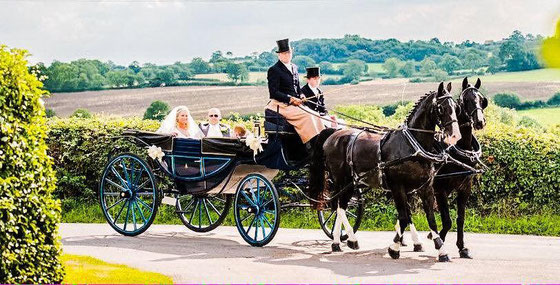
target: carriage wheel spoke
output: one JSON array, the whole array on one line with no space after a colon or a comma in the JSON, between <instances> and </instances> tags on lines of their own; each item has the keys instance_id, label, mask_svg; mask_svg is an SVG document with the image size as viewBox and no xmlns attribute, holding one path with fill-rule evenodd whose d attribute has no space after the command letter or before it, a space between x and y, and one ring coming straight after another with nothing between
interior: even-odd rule
<instances>
[{"instance_id":1,"label":"carriage wheel spoke","mask_svg":"<svg viewBox=\"0 0 560 285\"><path fill-rule=\"evenodd\" d=\"M146 183L151 181L152 180L148 179L147 180L142 183L142 184L137 187L137 189L142 189L145 185Z\"/></svg>"},{"instance_id":2,"label":"carriage wheel spoke","mask_svg":"<svg viewBox=\"0 0 560 285\"><path fill-rule=\"evenodd\" d=\"M215 196L211 198L214 199L215 199L223 203L224 203L227 201L216 196Z\"/></svg>"},{"instance_id":3,"label":"carriage wheel spoke","mask_svg":"<svg viewBox=\"0 0 560 285\"><path fill-rule=\"evenodd\" d=\"M266 210L263 212L266 213L270 214L275 215L275 212L274 211Z\"/></svg>"},{"instance_id":4,"label":"carriage wheel spoke","mask_svg":"<svg viewBox=\"0 0 560 285\"><path fill-rule=\"evenodd\" d=\"M331 213L327 219L323 222L323 226L325 226L335 213L334 211L332 212Z\"/></svg>"},{"instance_id":5,"label":"carriage wheel spoke","mask_svg":"<svg viewBox=\"0 0 560 285\"><path fill-rule=\"evenodd\" d=\"M242 190L241 193L248 202L254 206L255 206L255 205L254 201L250 198L248 196L245 192L245 191Z\"/></svg>"},{"instance_id":6,"label":"carriage wheel spoke","mask_svg":"<svg viewBox=\"0 0 560 285\"><path fill-rule=\"evenodd\" d=\"M196 210L198 206L199 202L197 198L196 201L195 207L192 214L191 215L190 219L189 220L189 224L192 224L192 220L195 214L196 214Z\"/></svg>"},{"instance_id":7,"label":"carriage wheel spoke","mask_svg":"<svg viewBox=\"0 0 560 285\"><path fill-rule=\"evenodd\" d=\"M130 204L131 204L129 200L128 203L126 215L125 219L124 226L123 230L126 231L126 228L128 221L130 210Z\"/></svg>"},{"instance_id":8,"label":"carriage wheel spoke","mask_svg":"<svg viewBox=\"0 0 560 285\"><path fill-rule=\"evenodd\" d=\"M257 237L259 225L259 220L258 218L255 222L254 235L254 240L257 240Z\"/></svg>"},{"instance_id":9,"label":"carriage wheel spoke","mask_svg":"<svg viewBox=\"0 0 560 285\"><path fill-rule=\"evenodd\" d=\"M252 221L251 221L247 230L246 229L246 233L248 236L250 229L251 231L252 226L255 221L256 217L255 215L252 215L253 217Z\"/></svg>"},{"instance_id":10,"label":"carriage wheel spoke","mask_svg":"<svg viewBox=\"0 0 560 285\"><path fill-rule=\"evenodd\" d=\"M113 224L117 225L116 224L118 219L122 213L122 212L124 208L128 202L128 200L126 201L125 202L120 209L118 214L117 215L115 219L114 217Z\"/></svg>"},{"instance_id":11,"label":"carriage wheel spoke","mask_svg":"<svg viewBox=\"0 0 560 285\"><path fill-rule=\"evenodd\" d=\"M351 216L355 218L357 218L357 216L351 212L349 211L346 212L346 213Z\"/></svg>"},{"instance_id":12,"label":"carriage wheel spoke","mask_svg":"<svg viewBox=\"0 0 560 285\"><path fill-rule=\"evenodd\" d=\"M137 228L136 218L135 209L135 204L133 203L131 203L132 210L132 214L134 229L136 232Z\"/></svg>"},{"instance_id":13,"label":"carriage wheel spoke","mask_svg":"<svg viewBox=\"0 0 560 285\"><path fill-rule=\"evenodd\" d=\"M140 213L142 218L144 222L145 225L147 223L147 219L146 219L142 210L139 206L137 202L135 202L136 207Z\"/></svg>"},{"instance_id":14,"label":"carriage wheel spoke","mask_svg":"<svg viewBox=\"0 0 560 285\"><path fill-rule=\"evenodd\" d=\"M116 177L120 180L120 182L125 189L128 189L128 187L124 180L114 167L114 165L111 165L111 170Z\"/></svg>"},{"instance_id":15,"label":"carriage wheel spoke","mask_svg":"<svg viewBox=\"0 0 560 285\"><path fill-rule=\"evenodd\" d=\"M335 218L333 224L331 228L331 230L330 234L333 235L334 231L334 226L335 228L337 218L337 214L335 214ZM333 213L335 213L334 211Z\"/></svg>"},{"instance_id":16,"label":"carriage wheel spoke","mask_svg":"<svg viewBox=\"0 0 560 285\"><path fill-rule=\"evenodd\" d=\"M208 217L209 225L212 225L213 223L212 219L208 210L208 205L207 207L206 199L203 200L203 201L207 216Z\"/></svg>"},{"instance_id":17,"label":"carriage wheel spoke","mask_svg":"<svg viewBox=\"0 0 560 285\"><path fill-rule=\"evenodd\" d=\"M271 199L269 200L262 205L261 207L265 207L273 201L273 199Z\"/></svg>"},{"instance_id":18,"label":"carriage wheel spoke","mask_svg":"<svg viewBox=\"0 0 560 285\"><path fill-rule=\"evenodd\" d=\"M128 191L120 185L119 185L115 182L109 179L110 178L106 178L104 179L112 185L118 188L123 191ZM106 194L108 193L103 193Z\"/></svg>"},{"instance_id":19,"label":"carriage wheel spoke","mask_svg":"<svg viewBox=\"0 0 560 285\"><path fill-rule=\"evenodd\" d=\"M153 212L153 209L141 199L136 199L151 212Z\"/></svg>"},{"instance_id":20,"label":"carriage wheel spoke","mask_svg":"<svg viewBox=\"0 0 560 285\"><path fill-rule=\"evenodd\" d=\"M207 201L208 203L218 215L219 217L221 214L213 204L210 200Z\"/></svg>"},{"instance_id":21,"label":"carriage wheel spoke","mask_svg":"<svg viewBox=\"0 0 560 285\"><path fill-rule=\"evenodd\" d=\"M199 203L198 208L199 215L198 216L198 228L201 228L202 224L202 210L203 204L201 203ZM201 200L203 199L198 199Z\"/></svg>"},{"instance_id":22,"label":"carriage wheel spoke","mask_svg":"<svg viewBox=\"0 0 560 285\"><path fill-rule=\"evenodd\" d=\"M241 224L243 222L252 216L253 215L247 215L246 217L240 220Z\"/></svg>"},{"instance_id":23,"label":"carriage wheel spoke","mask_svg":"<svg viewBox=\"0 0 560 285\"><path fill-rule=\"evenodd\" d=\"M182 209L183 215L187 213L188 213L188 209L193 205L196 199L192 199L190 203L186 208ZM179 204L180 206L180 201Z\"/></svg>"},{"instance_id":24,"label":"carriage wheel spoke","mask_svg":"<svg viewBox=\"0 0 560 285\"><path fill-rule=\"evenodd\" d=\"M123 167L123 171L125 175L126 181L129 189L131 186L130 177L125 164L123 159L121 159L121 166Z\"/></svg>"},{"instance_id":25,"label":"carriage wheel spoke","mask_svg":"<svg viewBox=\"0 0 560 285\"><path fill-rule=\"evenodd\" d=\"M271 230L274 228L271 224L266 216L264 216L264 221L267 223Z\"/></svg>"},{"instance_id":26,"label":"carriage wheel spoke","mask_svg":"<svg viewBox=\"0 0 560 285\"><path fill-rule=\"evenodd\" d=\"M263 240L266 236L265 229L263 221L263 219L262 217L259 221L261 225L263 237Z\"/></svg>"},{"instance_id":27,"label":"carriage wheel spoke","mask_svg":"<svg viewBox=\"0 0 560 285\"><path fill-rule=\"evenodd\" d=\"M106 211L108 211L115 206L125 200L126 199L122 198L120 199L116 202L107 208L106 207Z\"/></svg>"},{"instance_id":28,"label":"carriage wheel spoke","mask_svg":"<svg viewBox=\"0 0 560 285\"><path fill-rule=\"evenodd\" d=\"M257 180L257 198L256 202L257 204L260 203L260 180Z\"/></svg>"}]
</instances>

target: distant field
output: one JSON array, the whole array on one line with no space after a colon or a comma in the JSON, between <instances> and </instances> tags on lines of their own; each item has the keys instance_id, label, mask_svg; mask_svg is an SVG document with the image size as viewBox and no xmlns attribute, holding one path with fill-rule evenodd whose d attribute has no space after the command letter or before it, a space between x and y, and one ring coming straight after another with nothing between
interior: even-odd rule
<instances>
[{"instance_id":1,"label":"distant field","mask_svg":"<svg viewBox=\"0 0 560 285\"><path fill-rule=\"evenodd\" d=\"M368 72L374 71L378 73L385 73L385 71L382 66L384 64L380 63L367 63L368 67ZM336 69L340 68L341 65L343 65L343 63L333 63L333 67L337 68Z\"/></svg>"},{"instance_id":2,"label":"distant field","mask_svg":"<svg viewBox=\"0 0 560 285\"><path fill-rule=\"evenodd\" d=\"M199 74L195 75L195 78L204 79L213 79L223 81L230 81L232 80L228 78L226 73L215 73L213 74ZM262 81L266 82L267 78L267 76L266 72L249 72L249 78L247 82L254 83L261 81ZM335 75L322 75L324 81L324 79L333 78L337 79L341 76ZM301 77L302 86L305 81L303 77L306 74L301 74L302 78Z\"/></svg>"},{"instance_id":3,"label":"distant field","mask_svg":"<svg viewBox=\"0 0 560 285\"><path fill-rule=\"evenodd\" d=\"M534 109L519 111L517 112L522 115L527 116L536 120L541 124L549 126L553 125L560 124L560 107L555 108L550 108Z\"/></svg>"},{"instance_id":4,"label":"distant field","mask_svg":"<svg viewBox=\"0 0 560 285\"><path fill-rule=\"evenodd\" d=\"M560 69L555 69L549 68L547 69L543 69L527 71L515 72L507 72L499 73L492 75L481 76L480 78L485 82L548 82L552 81L556 82L560 82Z\"/></svg>"},{"instance_id":5,"label":"distant field","mask_svg":"<svg viewBox=\"0 0 560 285\"><path fill-rule=\"evenodd\" d=\"M241 114L262 113L268 101L268 91L266 86L224 86L220 87L204 86L184 86L182 87L167 87L94 91L66 93L55 93L45 100L45 106L55 111L58 116L66 117L73 113L77 108L84 108L96 113L101 113L124 116L142 116L148 106L155 100L161 100L167 102L170 106L187 105L196 119L204 116L209 108L214 107L220 108L223 114L237 112ZM326 95L326 101L329 106L361 104L388 104L403 100L413 101L429 91L437 89L437 83L410 83L405 79L397 79L383 80L379 79L356 85L334 86L323 86L324 91L337 90ZM499 92L515 92L524 100L546 100L560 90L560 82L487 82L483 80L483 89L487 95L491 96ZM453 88L452 93L458 94L461 84L461 79L452 80Z\"/></svg>"}]
</instances>

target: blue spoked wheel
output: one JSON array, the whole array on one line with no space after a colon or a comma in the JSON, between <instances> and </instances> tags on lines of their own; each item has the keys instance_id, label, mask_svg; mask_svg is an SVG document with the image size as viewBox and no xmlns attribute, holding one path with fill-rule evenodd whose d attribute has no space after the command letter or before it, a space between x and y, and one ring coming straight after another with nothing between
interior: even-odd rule
<instances>
[{"instance_id":1,"label":"blue spoked wheel","mask_svg":"<svg viewBox=\"0 0 560 285\"><path fill-rule=\"evenodd\" d=\"M252 246L256 246L260 247L266 245L273 239L278 229L280 222L280 205L277 191L271 182L263 176L259 174L249 174L240 182L235 195L234 206L234 213L237 229L244 240Z\"/></svg>"},{"instance_id":2,"label":"blue spoked wheel","mask_svg":"<svg viewBox=\"0 0 560 285\"><path fill-rule=\"evenodd\" d=\"M348 204L346 211L346 215L350 224L352 226L354 233L359 229L363 217L364 211L364 200L362 196L362 191L358 190L351 199ZM326 209L318 211L318 220L321 227L325 234L332 240L334 231L335 221L338 217L336 210L332 212L332 209L328 208ZM346 232L342 226L341 228L341 241L347 240L348 236Z\"/></svg>"},{"instance_id":3,"label":"blue spoked wheel","mask_svg":"<svg viewBox=\"0 0 560 285\"><path fill-rule=\"evenodd\" d=\"M124 153L112 158L107 165L104 170L101 178L99 192L100 204L107 221L111 227L121 234L128 236L135 236L145 231L152 223L155 217L159 200L155 177L147 164L139 157L133 154Z\"/></svg>"}]
</instances>

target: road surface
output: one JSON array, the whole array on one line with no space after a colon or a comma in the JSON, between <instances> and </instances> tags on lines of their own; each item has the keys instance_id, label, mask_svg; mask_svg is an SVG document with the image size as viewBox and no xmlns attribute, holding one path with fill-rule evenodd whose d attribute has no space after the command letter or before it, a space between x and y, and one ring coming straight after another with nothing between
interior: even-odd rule
<instances>
[{"instance_id":1,"label":"road surface","mask_svg":"<svg viewBox=\"0 0 560 285\"><path fill-rule=\"evenodd\" d=\"M560 279L560 237L548 237L466 233L466 243L475 259L470 260L460 259L454 243L456 239L455 233L449 233L447 248L452 260L448 263L436 262L437 253L431 241L426 240L426 233L422 233L425 252L413 253L411 245L402 249L400 260L392 260L387 253L387 247L393 238L394 232L369 232L359 231L357 235L361 249L354 251L343 245L343 253L330 254L330 242L320 230L280 229L272 242L263 248L250 247L242 240L235 227L220 227L209 233L197 234L180 225L152 225L148 231L136 237L127 237L119 235L106 224L61 224L60 229L64 253L92 256L109 262L123 264L145 270L158 272L170 276L177 283L396 283L558 283Z\"/></svg>"}]
</instances>

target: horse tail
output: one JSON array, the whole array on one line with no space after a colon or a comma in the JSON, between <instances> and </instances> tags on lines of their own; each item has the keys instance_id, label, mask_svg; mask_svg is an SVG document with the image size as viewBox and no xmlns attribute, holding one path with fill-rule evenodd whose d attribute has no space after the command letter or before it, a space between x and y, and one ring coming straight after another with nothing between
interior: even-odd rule
<instances>
[{"instance_id":1,"label":"horse tail","mask_svg":"<svg viewBox=\"0 0 560 285\"><path fill-rule=\"evenodd\" d=\"M317 137L314 143L312 155L309 170L309 196L313 199L320 201L321 202L317 202L311 201L313 206L313 204L317 205L323 201L323 193L325 189L325 172L326 168L325 163L325 159L323 146L327 139L338 130L331 128L327 128L320 133Z\"/></svg>"}]
</instances>

